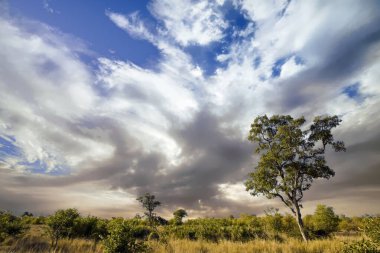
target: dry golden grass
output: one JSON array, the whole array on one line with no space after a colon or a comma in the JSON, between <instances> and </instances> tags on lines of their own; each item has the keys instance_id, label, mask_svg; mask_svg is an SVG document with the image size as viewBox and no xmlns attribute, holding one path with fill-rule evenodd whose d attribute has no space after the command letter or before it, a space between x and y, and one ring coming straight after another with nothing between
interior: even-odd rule
<instances>
[{"instance_id":1,"label":"dry golden grass","mask_svg":"<svg viewBox=\"0 0 380 253\"><path fill-rule=\"evenodd\" d=\"M155 241L148 242L153 253L243 253L247 252L252 253L327 253L335 253L340 251L343 246L343 241L351 241L357 239L358 237L339 236L334 238L321 240L316 240L305 243L299 240L290 238L280 242L272 240L255 240L245 243L226 241L215 243L201 241L179 240L171 240L166 244ZM43 226L32 226L30 230L21 238L9 238L0 245L0 253L46 253L50 252L50 241L46 234ZM101 243L95 245L94 241L78 239L72 240L64 239L59 241L56 253L99 253L104 251Z\"/></svg>"},{"instance_id":2,"label":"dry golden grass","mask_svg":"<svg viewBox=\"0 0 380 253\"><path fill-rule=\"evenodd\" d=\"M159 242L151 241L149 243L153 253L244 253L242 252L259 253L335 253L340 251L343 245L342 241L347 239L333 239L317 240L306 243L298 240L291 239L281 243L274 241L260 240L256 240L244 243L225 241L218 243L214 243L198 241L180 240L170 240L166 245ZM49 252L50 247L49 242L46 238L27 236L17 240L10 240L6 243L10 245L0 247L0 252L15 253L45 253ZM76 239L74 240L60 240L57 248L56 253L86 253L103 252L102 245L94 245L93 241Z\"/></svg>"},{"instance_id":3,"label":"dry golden grass","mask_svg":"<svg viewBox=\"0 0 380 253\"><path fill-rule=\"evenodd\" d=\"M247 252L252 253L335 253L340 251L343 245L342 240L333 239L317 240L306 243L298 240L291 239L282 243L274 241L256 240L244 243L225 241L218 243L214 243L198 241L180 240L170 240L167 245L153 241L149 242L153 253L243 253ZM29 236L16 240L9 240L7 243L11 245L0 247L0 252L15 253L48 253L50 248L49 241L45 238ZM92 241L76 239L74 240L60 240L56 253L85 253L104 252L100 244L95 247Z\"/></svg>"},{"instance_id":4,"label":"dry golden grass","mask_svg":"<svg viewBox=\"0 0 380 253\"><path fill-rule=\"evenodd\" d=\"M50 246L49 241L45 238L38 237L32 236L28 236L15 240L11 240L5 243L9 245L0 246L0 252L3 253L46 253L50 252L61 253L99 253L103 252L101 244L95 246L93 241L83 240L78 239L72 240L68 240L64 239L59 241L57 249L54 251L50 251Z\"/></svg>"},{"instance_id":5,"label":"dry golden grass","mask_svg":"<svg viewBox=\"0 0 380 253\"><path fill-rule=\"evenodd\" d=\"M24 236L20 238L9 238L2 242L0 246L0 253L48 253L52 252L59 253L100 253L104 251L101 244L94 245L94 241L79 239L70 240L66 239L63 239L58 242L57 250L53 251L50 250L50 241L46 233L45 226L34 226L36 225L30 227L30 228Z\"/></svg>"},{"instance_id":6,"label":"dry golden grass","mask_svg":"<svg viewBox=\"0 0 380 253\"><path fill-rule=\"evenodd\" d=\"M213 243L196 241L182 240L172 240L166 246L162 244L151 242L151 244L154 253L180 253L184 252L189 253L240 253L244 252L257 253L320 253L334 253L339 252L342 248L343 244L340 240L334 239L316 240L305 243L298 240L290 239L282 243L274 241L260 240L256 240L244 243L225 241L218 243Z\"/></svg>"}]
</instances>

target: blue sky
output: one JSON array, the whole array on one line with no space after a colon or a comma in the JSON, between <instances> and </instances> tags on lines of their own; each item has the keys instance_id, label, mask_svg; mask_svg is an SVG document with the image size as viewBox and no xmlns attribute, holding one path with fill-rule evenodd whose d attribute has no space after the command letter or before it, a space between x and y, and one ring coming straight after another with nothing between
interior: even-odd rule
<instances>
[{"instance_id":1,"label":"blue sky","mask_svg":"<svg viewBox=\"0 0 380 253\"><path fill-rule=\"evenodd\" d=\"M164 216L181 207L189 211L191 217L210 215L219 216L247 212L260 214L268 206L282 207L279 202L249 196L242 183L258 160L252 153L254 147L246 138L250 124L257 115L289 114L295 117L305 115L309 120L318 115L337 114L344 120L334 134L345 142L348 150L345 154L328 154L329 163L337 175L328 182L318 182L306 195L304 204L306 212L314 209L317 202L332 205L339 213L356 214L379 212L379 207L372 204L380 192L378 181L380 160L377 155L380 138L378 109L380 105L379 67L380 39L380 3L375 0L358 1L350 0L324 1L196 0L103 1L13 0L0 3L0 127L0 207L16 211L49 212L59 208L76 207L81 211L105 216L132 215L139 211L136 195L152 191L165 204L160 211ZM359 199L364 203L360 207L352 205Z\"/></svg>"},{"instance_id":2,"label":"blue sky","mask_svg":"<svg viewBox=\"0 0 380 253\"><path fill-rule=\"evenodd\" d=\"M137 11L149 22L154 22L153 18L147 8L148 1L129 1L127 4L117 0L105 1L46 1L34 0L30 1L16 0L9 3L11 14L16 16L25 17L45 23L65 33L67 33L81 40L94 53L93 57L102 56L112 57L123 60L129 60L139 65L145 66L149 66L154 63L159 55L158 50L149 43L141 40L137 41L124 33L113 24L105 14L106 11L116 10L125 13L131 13Z\"/></svg>"}]
</instances>

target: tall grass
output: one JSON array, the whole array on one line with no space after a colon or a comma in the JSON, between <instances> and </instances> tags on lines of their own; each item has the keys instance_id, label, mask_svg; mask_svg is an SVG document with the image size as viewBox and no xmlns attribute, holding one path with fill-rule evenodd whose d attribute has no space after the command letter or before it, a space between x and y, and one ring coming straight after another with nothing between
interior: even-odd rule
<instances>
[{"instance_id":1,"label":"tall grass","mask_svg":"<svg viewBox=\"0 0 380 253\"><path fill-rule=\"evenodd\" d=\"M0 252L3 253L53 253L51 252L58 253L99 253L103 252L102 245L95 245L93 241L77 239L71 240L65 239L59 240L58 245L56 251L50 250L50 242L45 238L38 237L34 236L26 236L22 238L9 240L5 242L3 246L0 246Z\"/></svg>"},{"instance_id":2,"label":"tall grass","mask_svg":"<svg viewBox=\"0 0 380 253\"><path fill-rule=\"evenodd\" d=\"M348 241L353 239L347 238L332 239L316 240L305 243L302 241L294 239L290 239L283 242L279 242L272 240L255 240L244 243L226 241L222 241L218 243L214 243L202 241L180 240L169 240L166 244L156 241L148 241L152 253L244 253L242 252L259 253L333 253L340 252L343 247L343 241ZM15 253L46 253L51 252L48 238L29 235L20 238L6 241L4 246L0 247L0 252ZM70 240L64 239L59 241L56 253L98 253L103 252L103 248L101 244L95 245L93 241L78 239Z\"/></svg>"},{"instance_id":3,"label":"tall grass","mask_svg":"<svg viewBox=\"0 0 380 253\"><path fill-rule=\"evenodd\" d=\"M49 237L46 232L46 227L42 225L43 226L36 226L34 225L26 232L24 236L16 238L12 237L8 238L0 244L0 253L54 253L99 253L103 252L103 248L101 244L95 244L93 240L76 239L72 240L68 239L63 239L59 240L57 249L54 251L51 250Z\"/></svg>"},{"instance_id":4,"label":"tall grass","mask_svg":"<svg viewBox=\"0 0 380 253\"><path fill-rule=\"evenodd\" d=\"M200 240L194 241L185 239L183 240L170 239L165 243L158 241L147 241L152 253L243 253L245 252L256 253L333 253L340 252L344 246L343 242L347 242L360 239L360 236L338 236L327 239L310 241L306 243L300 240L292 238L286 238L282 241L258 239L252 240L244 243L240 242L224 241L217 243L208 242ZM9 238L0 244L0 253L50 253L99 253L103 252L103 247L101 243L95 244L93 240L75 239L63 239L59 240L57 249L54 251L50 251L50 241L46 232L46 226L37 226L33 225L22 237L16 238Z\"/></svg>"},{"instance_id":5,"label":"tall grass","mask_svg":"<svg viewBox=\"0 0 380 253\"><path fill-rule=\"evenodd\" d=\"M246 243L242 243L227 241L223 241L219 243L214 243L198 241L182 240L175 240L169 241L167 245L154 242L149 243L154 250L153 253L180 253L184 252L189 253L240 253L244 252L257 253L328 253L335 253L341 251L343 244L341 241L334 239L329 239L312 241L305 243L301 241L293 239L290 239L284 242L280 242L267 240L254 240Z\"/></svg>"}]
</instances>

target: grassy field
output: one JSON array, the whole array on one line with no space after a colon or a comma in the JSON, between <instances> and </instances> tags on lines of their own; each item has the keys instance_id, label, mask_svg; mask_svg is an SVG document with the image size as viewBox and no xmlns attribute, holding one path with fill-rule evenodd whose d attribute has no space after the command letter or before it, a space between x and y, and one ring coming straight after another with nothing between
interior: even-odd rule
<instances>
[{"instance_id":1,"label":"grassy field","mask_svg":"<svg viewBox=\"0 0 380 253\"><path fill-rule=\"evenodd\" d=\"M319 240L306 243L296 240L288 240L282 243L274 241L262 240L256 240L245 243L241 243L226 241L218 243L212 243L196 241L180 240L170 241L167 246L157 243L152 243L153 252L158 253L170 252L175 253L185 252L192 253L204 253L208 252L217 253L240 253L245 252L256 253L302 253L306 252L317 253L328 253L339 252L342 248L343 244L340 240L334 239L329 239L327 240Z\"/></svg>"},{"instance_id":2,"label":"grassy field","mask_svg":"<svg viewBox=\"0 0 380 253\"><path fill-rule=\"evenodd\" d=\"M246 243L242 243L227 241L223 241L218 243L214 243L202 241L178 240L169 240L166 244L161 242L153 241L148 241L152 253L218 253L239 253L243 252L282 253L301 253L305 252L318 253L329 253L338 252L342 249L344 241L351 241L357 239L357 237L346 237L341 236L328 239L311 241L307 243L294 239L288 239L283 242L279 242L272 240L254 240ZM11 238L4 241L0 247L0 252L17 253L15 252L26 253L40 253L49 252L50 247L50 243L43 226L32 226L30 230L22 237L18 238ZM101 243L95 245L94 241L77 239L71 240L63 239L59 241L57 253L69 252L80 253L90 253L104 252Z\"/></svg>"}]
</instances>

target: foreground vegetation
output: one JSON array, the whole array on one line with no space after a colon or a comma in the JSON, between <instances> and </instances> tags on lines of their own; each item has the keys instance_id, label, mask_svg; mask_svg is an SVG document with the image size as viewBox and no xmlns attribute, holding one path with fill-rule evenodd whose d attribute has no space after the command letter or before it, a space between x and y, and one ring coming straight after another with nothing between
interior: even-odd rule
<instances>
[{"instance_id":1,"label":"foreground vegetation","mask_svg":"<svg viewBox=\"0 0 380 253\"><path fill-rule=\"evenodd\" d=\"M341 252L344 248L344 242L350 242L356 239L349 237L341 237L337 239L324 239L312 241L306 244L299 240L290 239L285 242L280 242L272 240L264 240L260 239L243 243L239 242L226 241L222 241L218 243L204 241L178 240L173 239L165 243L153 240L146 242L150 253L166 253L170 252L183 253L203 253L210 252L220 253L263 252L304 253L302 252L318 253L322 252L329 253ZM8 246L4 246L0 247L0 252L44 253L50 252L49 243L47 238L42 238L38 236L29 236L22 239L8 241ZM59 253L68 252L89 253L98 252L96 253L104 252L104 248L101 243L95 247L91 241L82 239L62 239L59 243L55 252Z\"/></svg>"},{"instance_id":2,"label":"foreground vegetation","mask_svg":"<svg viewBox=\"0 0 380 253\"><path fill-rule=\"evenodd\" d=\"M280 214L274 209L268 210L265 216L242 215L238 218L201 218L182 221L185 211L175 211L173 219L167 220L153 215L154 220L145 219L138 216L132 219L114 218L108 220L90 216L82 217L76 209L59 210L53 215L45 217L35 217L27 213L19 217L6 212L0 213L0 233L1 237L0 252L153 252L301 252L379 252L380 232L380 216L347 217L335 215L332 208L319 205L314 214L305 216L304 221L308 236L313 239L306 243L302 241L302 237L298 230L297 223L293 216Z\"/></svg>"}]
</instances>

